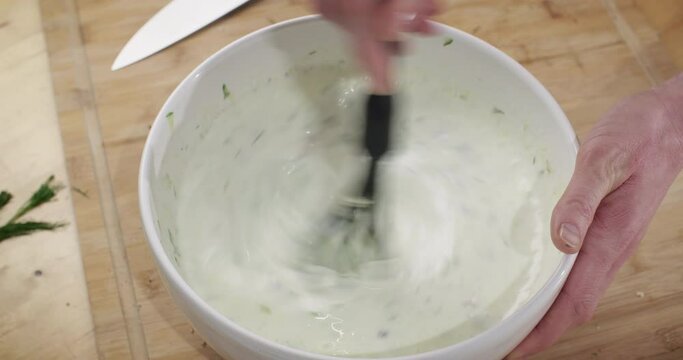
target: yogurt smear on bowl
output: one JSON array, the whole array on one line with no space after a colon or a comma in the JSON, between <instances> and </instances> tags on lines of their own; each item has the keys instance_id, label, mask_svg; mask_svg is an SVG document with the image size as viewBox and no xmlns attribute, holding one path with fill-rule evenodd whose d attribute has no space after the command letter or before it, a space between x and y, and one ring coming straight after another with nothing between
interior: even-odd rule
<instances>
[{"instance_id":1,"label":"yogurt smear on bowl","mask_svg":"<svg viewBox=\"0 0 683 360\"><path fill-rule=\"evenodd\" d=\"M342 63L297 68L279 76L258 79L252 89L230 89L224 108L213 116L183 122L185 136L173 138L162 168L172 159L186 164L179 177L161 179L175 200L175 226L167 230L177 265L184 278L200 296L229 319L259 335L286 345L317 353L353 357L379 357L414 354L454 344L490 328L530 299L554 270L561 256L549 244L549 212L559 193L551 163L526 122L452 84L436 84L416 68L402 70L393 149L381 166L377 220L386 257L363 256L375 250L369 245L331 246L310 230L324 221L337 198L358 181L367 162L359 144L366 82ZM352 265L339 272L314 261L321 256Z\"/></svg>"}]
</instances>

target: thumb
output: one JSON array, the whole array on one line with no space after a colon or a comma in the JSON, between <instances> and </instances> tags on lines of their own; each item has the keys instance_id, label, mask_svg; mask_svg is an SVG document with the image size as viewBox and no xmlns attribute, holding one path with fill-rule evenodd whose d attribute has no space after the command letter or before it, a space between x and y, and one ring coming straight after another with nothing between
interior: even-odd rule
<instances>
[{"instance_id":1,"label":"thumb","mask_svg":"<svg viewBox=\"0 0 683 360\"><path fill-rule=\"evenodd\" d=\"M399 40L399 33L398 2L393 0L378 1L373 10L371 19L368 19L372 35L377 41L386 42L393 42Z\"/></svg>"},{"instance_id":2,"label":"thumb","mask_svg":"<svg viewBox=\"0 0 683 360\"><path fill-rule=\"evenodd\" d=\"M569 254L578 252L582 245L585 236L592 222L599 205L606 196L624 183L630 175L629 154L616 146L611 146L605 143L591 144L587 142L579 151L574 173L567 188L554 209L551 221L551 235L554 245L561 251Z\"/></svg>"}]
</instances>

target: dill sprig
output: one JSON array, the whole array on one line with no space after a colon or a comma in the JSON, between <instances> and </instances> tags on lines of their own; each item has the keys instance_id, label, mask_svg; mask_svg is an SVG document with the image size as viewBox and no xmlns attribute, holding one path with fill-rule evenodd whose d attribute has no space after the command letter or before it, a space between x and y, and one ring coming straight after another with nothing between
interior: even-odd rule
<instances>
[{"instance_id":1,"label":"dill sprig","mask_svg":"<svg viewBox=\"0 0 683 360\"><path fill-rule=\"evenodd\" d=\"M64 223L55 223L36 221L27 221L17 222L23 217L30 212L44 204L53 200L59 191L63 189L62 185L55 182L54 176L50 176L33 194L29 200L20 207L12 218L4 225L0 227L0 242L7 239L17 237L28 235L40 231L52 231L67 225ZM13 199L12 194L2 190L0 193L0 211Z\"/></svg>"},{"instance_id":2,"label":"dill sprig","mask_svg":"<svg viewBox=\"0 0 683 360\"><path fill-rule=\"evenodd\" d=\"M63 187L61 184L54 184L54 175L51 175L39 188L31 197L17 212L7 223L12 224L29 212L52 200Z\"/></svg>"},{"instance_id":3,"label":"dill sprig","mask_svg":"<svg viewBox=\"0 0 683 360\"><path fill-rule=\"evenodd\" d=\"M3 192L0 192L0 210L6 206L11 200L13 196L9 193L5 191L1 191Z\"/></svg>"},{"instance_id":4,"label":"dill sprig","mask_svg":"<svg viewBox=\"0 0 683 360\"><path fill-rule=\"evenodd\" d=\"M10 238L23 236L31 234L35 232L42 231L50 231L55 230L62 227L66 225L65 223L57 223L39 222L30 221L26 222L21 222L9 223L1 227L0 228L0 242Z\"/></svg>"}]
</instances>

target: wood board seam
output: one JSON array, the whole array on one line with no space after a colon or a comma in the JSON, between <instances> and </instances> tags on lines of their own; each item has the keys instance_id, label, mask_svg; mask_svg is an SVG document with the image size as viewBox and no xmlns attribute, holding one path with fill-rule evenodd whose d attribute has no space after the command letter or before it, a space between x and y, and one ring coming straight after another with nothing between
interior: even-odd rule
<instances>
[{"instance_id":1,"label":"wood board seam","mask_svg":"<svg viewBox=\"0 0 683 360\"><path fill-rule=\"evenodd\" d=\"M129 348L131 355L134 359L148 359L145 336L137 308L137 302L124 242L111 178L109 173L107 157L103 145L98 112L95 106L95 99L93 85L86 53L83 46L83 38L80 27L80 21L75 0L66 0L67 16L71 17L76 21L69 22L69 39L74 66L76 84L87 99L82 104L83 118L86 128L90 151L93 161L94 169L100 201L102 216L104 221L110 256L112 260L117 291L125 324Z\"/></svg>"},{"instance_id":2,"label":"wood board seam","mask_svg":"<svg viewBox=\"0 0 683 360\"><path fill-rule=\"evenodd\" d=\"M635 32L625 19L614 0L602 0L602 3L617 31L633 55L641 69L642 69L652 86L662 83L664 80L657 70L651 59L646 53L641 42Z\"/></svg>"}]
</instances>

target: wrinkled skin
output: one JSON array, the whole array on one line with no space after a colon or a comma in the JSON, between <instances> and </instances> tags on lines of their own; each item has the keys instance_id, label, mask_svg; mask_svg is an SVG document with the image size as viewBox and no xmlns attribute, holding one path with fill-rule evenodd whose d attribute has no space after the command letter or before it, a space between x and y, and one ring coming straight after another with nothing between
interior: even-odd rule
<instances>
[{"instance_id":1,"label":"wrinkled skin","mask_svg":"<svg viewBox=\"0 0 683 360\"><path fill-rule=\"evenodd\" d=\"M558 249L568 254L579 253L575 265L558 297L545 316L532 332L507 358L514 359L528 357L551 346L569 329L590 320L601 297L624 262L634 253L654 215L672 183L683 168L683 74L657 88L625 99L606 114L584 140L579 152L574 174L564 194L555 207L551 222L551 238ZM437 11L432 1L415 1L423 5L398 5L400 1L384 0L316 0L322 14L351 33L360 58L372 78L376 88L389 88L388 66L391 53L381 42L395 40L402 30L430 34L431 30L426 20ZM418 14L412 22L399 22L397 12L407 10Z\"/></svg>"},{"instance_id":2,"label":"wrinkled skin","mask_svg":"<svg viewBox=\"0 0 683 360\"><path fill-rule=\"evenodd\" d=\"M314 0L314 5L321 14L347 31L352 37L354 46L361 64L371 77L374 92L387 94L391 92L390 64L391 56L401 50L396 45L401 39L400 33L411 33L430 34L434 31L426 19L438 12L434 0Z\"/></svg>"},{"instance_id":3,"label":"wrinkled skin","mask_svg":"<svg viewBox=\"0 0 683 360\"><path fill-rule=\"evenodd\" d=\"M545 316L532 332L508 358L514 359L527 357L549 347L567 330L590 320L601 297L613 279L617 271L635 251L670 186L683 168L683 74L658 88L630 97L616 106L603 117L586 138L580 149L574 174L568 187L554 210L551 222L552 238L556 247L566 253L579 253L575 265L557 299Z\"/></svg>"}]
</instances>

